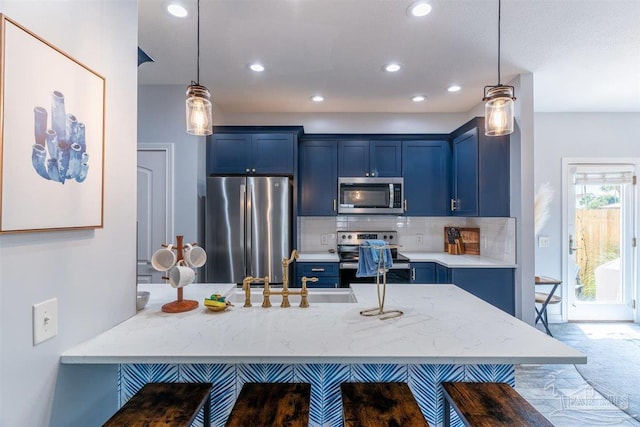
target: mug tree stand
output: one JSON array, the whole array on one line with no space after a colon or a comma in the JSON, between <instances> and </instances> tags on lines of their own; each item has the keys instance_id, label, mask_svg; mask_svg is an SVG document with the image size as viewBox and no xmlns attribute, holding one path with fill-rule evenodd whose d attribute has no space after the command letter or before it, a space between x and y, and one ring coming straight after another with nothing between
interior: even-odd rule
<instances>
[{"instance_id":1,"label":"mug tree stand","mask_svg":"<svg viewBox=\"0 0 640 427\"><path fill-rule=\"evenodd\" d=\"M170 313L177 313L190 311L196 309L200 303L194 300L187 300L183 299L183 288L177 288L177 300L164 304L161 309L163 312ZM183 260L183 251L184 249L183 236L176 236L177 243L173 248L177 253L176 262ZM162 247L168 247L168 244L163 244ZM167 276L162 279L169 280Z\"/></svg>"}]
</instances>

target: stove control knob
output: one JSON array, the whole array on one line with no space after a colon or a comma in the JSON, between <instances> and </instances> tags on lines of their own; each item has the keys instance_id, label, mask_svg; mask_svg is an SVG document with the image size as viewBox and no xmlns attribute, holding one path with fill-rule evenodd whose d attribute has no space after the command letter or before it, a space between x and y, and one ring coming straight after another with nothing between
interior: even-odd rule
<instances>
[{"instance_id":1,"label":"stove control knob","mask_svg":"<svg viewBox=\"0 0 640 427\"><path fill-rule=\"evenodd\" d=\"M352 235L348 235L348 239L352 239Z\"/></svg>"},{"instance_id":2,"label":"stove control knob","mask_svg":"<svg viewBox=\"0 0 640 427\"><path fill-rule=\"evenodd\" d=\"M383 235L383 240L387 240L387 235Z\"/></svg>"},{"instance_id":3,"label":"stove control knob","mask_svg":"<svg viewBox=\"0 0 640 427\"><path fill-rule=\"evenodd\" d=\"M393 240L393 235L390 235L389 238L389 240Z\"/></svg>"},{"instance_id":4,"label":"stove control knob","mask_svg":"<svg viewBox=\"0 0 640 427\"><path fill-rule=\"evenodd\" d=\"M346 235L343 234L341 237L343 240L346 239Z\"/></svg>"}]
</instances>

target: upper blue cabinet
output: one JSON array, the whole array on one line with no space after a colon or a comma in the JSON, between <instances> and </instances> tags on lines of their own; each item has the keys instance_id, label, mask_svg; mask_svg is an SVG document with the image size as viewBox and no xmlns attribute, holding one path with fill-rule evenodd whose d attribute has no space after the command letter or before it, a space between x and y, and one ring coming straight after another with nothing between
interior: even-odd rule
<instances>
[{"instance_id":1,"label":"upper blue cabinet","mask_svg":"<svg viewBox=\"0 0 640 427\"><path fill-rule=\"evenodd\" d=\"M453 154L451 182L450 214L458 216L508 217L510 213L510 165L509 136L495 137L488 137L483 134L484 118L475 118L452 133L452 146Z\"/></svg>"},{"instance_id":2,"label":"upper blue cabinet","mask_svg":"<svg viewBox=\"0 0 640 427\"><path fill-rule=\"evenodd\" d=\"M451 155L450 143L445 140L413 140L402 142L402 174L404 181L405 214L409 216L444 216L449 215L449 182Z\"/></svg>"},{"instance_id":3,"label":"upper blue cabinet","mask_svg":"<svg viewBox=\"0 0 640 427\"><path fill-rule=\"evenodd\" d=\"M338 173L340 177L396 177L401 176L402 170L402 157L401 142L392 140L342 140L338 142Z\"/></svg>"},{"instance_id":4,"label":"upper blue cabinet","mask_svg":"<svg viewBox=\"0 0 640 427\"><path fill-rule=\"evenodd\" d=\"M333 140L306 140L300 142L299 151L298 195L299 205L298 215L321 216L333 216L337 214L337 204L338 156L337 142Z\"/></svg>"},{"instance_id":5,"label":"upper blue cabinet","mask_svg":"<svg viewBox=\"0 0 640 427\"><path fill-rule=\"evenodd\" d=\"M264 175L294 175L294 135L290 133L216 133L210 137L207 154L207 174L227 175L237 175L257 174Z\"/></svg>"}]
</instances>

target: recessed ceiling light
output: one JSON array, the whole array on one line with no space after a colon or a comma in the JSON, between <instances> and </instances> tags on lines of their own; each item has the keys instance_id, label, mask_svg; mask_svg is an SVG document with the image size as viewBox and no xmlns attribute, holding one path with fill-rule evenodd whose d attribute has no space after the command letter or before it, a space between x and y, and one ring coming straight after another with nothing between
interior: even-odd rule
<instances>
[{"instance_id":1,"label":"recessed ceiling light","mask_svg":"<svg viewBox=\"0 0 640 427\"><path fill-rule=\"evenodd\" d=\"M461 90L461 86L457 85L452 85L447 88L447 90L450 92L457 92Z\"/></svg>"},{"instance_id":2,"label":"recessed ceiling light","mask_svg":"<svg viewBox=\"0 0 640 427\"><path fill-rule=\"evenodd\" d=\"M384 69L385 71L393 73L398 71L402 68L401 67L399 64L395 63L390 63L386 65L385 65Z\"/></svg>"},{"instance_id":3,"label":"recessed ceiling light","mask_svg":"<svg viewBox=\"0 0 640 427\"><path fill-rule=\"evenodd\" d=\"M408 8L408 12L410 16L419 17L423 17L427 15L431 12L432 8L429 4L423 1L419 1L414 3Z\"/></svg>"},{"instance_id":4,"label":"recessed ceiling light","mask_svg":"<svg viewBox=\"0 0 640 427\"><path fill-rule=\"evenodd\" d=\"M414 96L410 99L414 102L421 102L425 100L426 99L425 96L421 95L417 95L415 96Z\"/></svg>"},{"instance_id":5,"label":"recessed ceiling light","mask_svg":"<svg viewBox=\"0 0 640 427\"><path fill-rule=\"evenodd\" d=\"M320 95L315 95L311 97L311 100L315 102L320 102L324 101L324 97Z\"/></svg>"},{"instance_id":6,"label":"recessed ceiling light","mask_svg":"<svg viewBox=\"0 0 640 427\"><path fill-rule=\"evenodd\" d=\"M187 16L188 12L186 8L182 5L178 3L170 3L167 7L167 11L172 15L176 17L183 18Z\"/></svg>"},{"instance_id":7,"label":"recessed ceiling light","mask_svg":"<svg viewBox=\"0 0 640 427\"><path fill-rule=\"evenodd\" d=\"M249 67L252 71L257 72L263 72L265 69L263 65L259 63L254 63L249 66Z\"/></svg>"}]
</instances>

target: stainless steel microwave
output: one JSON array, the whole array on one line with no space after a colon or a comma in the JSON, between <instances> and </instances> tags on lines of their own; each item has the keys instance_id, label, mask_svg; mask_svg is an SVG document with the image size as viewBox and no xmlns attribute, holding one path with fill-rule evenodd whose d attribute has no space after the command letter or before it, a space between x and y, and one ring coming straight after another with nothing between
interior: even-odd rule
<instances>
[{"instance_id":1,"label":"stainless steel microwave","mask_svg":"<svg viewBox=\"0 0 640 427\"><path fill-rule=\"evenodd\" d=\"M364 177L342 177L338 179L338 214L403 214L403 177L378 178Z\"/></svg>"}]
</instances>

